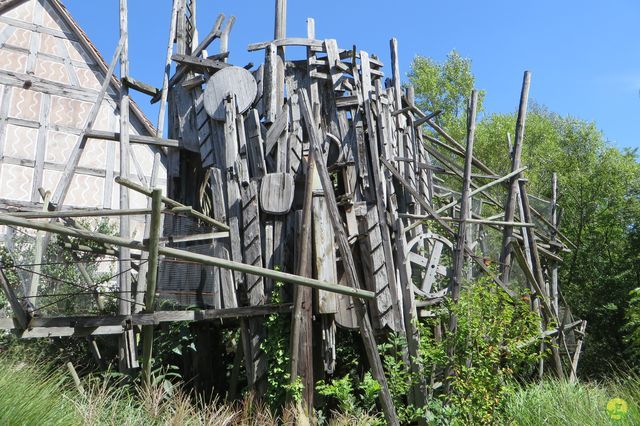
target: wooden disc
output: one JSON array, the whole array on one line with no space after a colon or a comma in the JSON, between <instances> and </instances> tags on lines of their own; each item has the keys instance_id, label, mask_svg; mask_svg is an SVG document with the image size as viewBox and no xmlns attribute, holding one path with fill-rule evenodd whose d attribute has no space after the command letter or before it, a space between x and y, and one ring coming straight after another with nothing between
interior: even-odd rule
<instances>
[{"instance_id":1,"label":"wooden disc","mask_svg":"<svg viewBox=\"0 0 640 426\"><path fill-rule=\"evenodd\" d=\"M220 70L213 75L208 82L204 94L204 106L209 116L216 120L221 121L225 121L225 115L224 100L228 95L232 95L236 97L239 112L244 113L251 106L255 99L257 94L257 84L251 72L241 67L232 66Z\"/></svg>"},{"instance_id":2,"label":"wooden disc","mask_svg":"<svg viewBox=\"0 0 640 426\"><path fill-rule=\"evenodd\" d=\"M293 201L295 185L294 180L292 175L287 173L271 173L266 175L262 178L260 192L260 203L262 210L266 213L274 215L281 215L289 212Z\"/></svg>"}]
</instances>

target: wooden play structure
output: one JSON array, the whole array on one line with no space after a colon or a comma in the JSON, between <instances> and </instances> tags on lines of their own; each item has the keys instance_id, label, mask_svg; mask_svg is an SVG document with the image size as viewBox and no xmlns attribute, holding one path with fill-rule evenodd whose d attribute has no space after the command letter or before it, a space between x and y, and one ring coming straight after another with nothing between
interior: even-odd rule
<instances>
[{"instance_id":1,"label":"wooden play structure","mask_svg":"<svg viewBox=\"0 0 640 426\"><path fill-rule=\"evenodd\" d=\"M1 58L12 57L16 70L0 65L0 146L2 191L15 191L8 177L14 167L32 170L27 199L11 201L11 195L1 191L0 225L32 235L34 247L32 266L18 287L10 284L2 264L2 288L11 304L13 318L0 320L0 327L25 337L120 335L119 363L123 371L137 368L140 355L148 374L155 326L164 322L187 321L241 329L237 360L243 359L248 386L259 395L264 392L267 363L260 344L265 340L264 315L278 313L291 319L291 373L302 380L306 404L313 406L314 375L333 373L336 363L336 333L339 328L357 330L362 339L367 365L381 386L380 401L389 424L398 424L376 343L377 336L390 330L406 337L410 370L424 379L412 389L411 401L424 404L431 373L415 363L419 338L416 324L445 299L457 300L465 281L487 274L508 294L518 298L522 289L531 289L531 307L540 313L541 335L552 339L550 364L557 375L574 379L586 322L574 321L559 295L557 272L563 252L572 246L559 229L558 202L528 195L521 158L531 74L525 72L511 154L511 173L498 175L473 154L477 93L470 94L466 141L457 141L438 125L438 111L420 111L411 86L402 86L396 38L390 41L390 76L386 79L380 57L354 47L342 49L334 39L316 39L313 19L307 20L307 35L290 38L286 32L286 0L277 0L274 39L249 45L247 49L265 57L262 65L231 65L228 44L235 18L220 15L206 36L198 38L195 0L173 0L163 86L157 89L133 78L129 73L127 0L120 0L120 40L110 65L96 59L83 69L76 58L51 59L43 50L50 37L53 46L78 46L78 57L87 61L88 41L57 0L0 1ZM57 235L71 253L92 252L117 263L117 287L107 292L87 280L77 284L80 292L93 294L93 315L46 316L39 313L38 272L51 235ZM34 159L7 161L12 126L35 130ZM129 89L144 93L161 106L156 129L152 127L130 100ZM61 132L74 141L60 166L47 161L52 132ZM111 217L118 222L118 236L88 230L73 219L79 217ZM101 196L94 204L68 203L88 190L82 176L97 178ZM47 60L77 77L52 79L38 73L38 63ZM68 99L63 116L77 124L65 127L53 121L57 99ZM97 171L82 165L96 145L106 146L106 156L89 158L103 163ZM96 87L74 86L82 70L101 77ZM117 297L119 314L104 314L101 300ZM22 47L8 42L24 31L32 33ZM302 46L307 54L295 59L286 52L289 46ZM43 15L60 18L59 29L43 25ZM453 316L442 332L454 334L458 323ZM18 118L10 114L13 105L7 94L23 109ZM72 105L71 97L86 106L82 116ZM43 178L52 169L59 179ZM217 40L218 53L210 53ZM119 63L119 79L113 75Z\"/></svg>"}]
</instances>

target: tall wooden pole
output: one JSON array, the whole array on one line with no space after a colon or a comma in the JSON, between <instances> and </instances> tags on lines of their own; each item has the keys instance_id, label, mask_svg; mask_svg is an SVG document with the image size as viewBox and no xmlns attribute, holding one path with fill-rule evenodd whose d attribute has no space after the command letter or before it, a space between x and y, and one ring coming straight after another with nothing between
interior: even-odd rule
<instances>
[{"instance_id":1,"label":"tall wooden pole","mask_svg":"<svg viewBox=\"0 0 640 426\"><path fill-rule=\"evenodd\" d=\"M530 71L525 71L523 79L520 101L516 125L516 130L511 170L514 171L520 169L522 148L524 135L531 75ZM501 279L505 286L508 285L510 276L511 250L511 241L513 237L513 226L505 226L503 232L502 249L500 257ZM513 222L515 215L516 204L518 191L518 181L522 175L518 174L511 178L509 191L505 208L505 222Z\"/></svg>"},{"instance_id":2,"label":"tall wooden pole","mask_svg":"<svg viewBox=\"0 0 640 426\"><path fill-rule=\"evenodd\" d=\"M176 34L177 20L180 3L180 0L174 0L172 8L170 24L169 37L166 54L162 88L160 106L156 136L163 137L165 118L166 106L168 94L169 83L171 68L171 59L173 52Z\"/></svg>"},{"instance_id":3,"label":"tall wooden pole","mask_svg":"<svg viewBox=\"0 0 640 426\"><path fill-rule=\"evenodd\" d=\"M551 231L551 241L555 243L557 234L556 230L559 226L558 215L557 193L558 189L557 173L554 172L552 176L552 193L551 216L551 223L553 227ZM558 262L552 261L550 267L550 271L551 279L550 277L551 288L550 295L552 308L555 310L555 314L559 316L559 305L558 282Z\"/></svg>"},{"instance_id":4,"label":"tall wooden pole","mask_svg":"<svg viewBox=\"0 0 640 426\"><path fill-rule=\"evenodd\" d=\"M475 135L478 92L473 90L471 96L468 112L467 133L467 144L465 156L465 163L463 177L463 185L461 197L460 216L460 222L457 234L457 241L454 247L454 261L453 272L450 287L451 298L454 304L458 302L462 280L464 276L463 272L465 257L466 233L467 220L470 216L470 194L473 152L473 147ZM447 350L450 365L447 369L445 386L445 390L449 392L453 371L453 359L455 355L455 349L452 338ZM457 315L451 312L448 331L452 337L457 331Z\"/></svg>"},{"instance_id":5,"label":"tall wooden pole","mask_svg":"<svg viewBox=\"0 0 640 426\"><path fill-rule=\"evenodd\" d=\"M278 115L281 111L284 98L285 74L285 51L284 47L278 47L277 50L276 73L276 111ZM274 39L282 39L286 38L287 3L287 0L276 0L274 35Z\"/></svg>"},{"instance_id":6,"label":"tall wooden pole","mask_svg":"<svg viewBox=\"0 0 640 426\"><path fill-rule=\"evenodd\" d=\"M129 179L130 158L129 121L130 101L128 87L122 83L120 93L120 178ZM123 247L120 251L118 266L118 279L120 295L119 304L119 314L127 315L131 314L131 269L130 252L128 248ZM120 35L123 45L120 55L120 78L122 82L129 74L128 47L128 0L120 0ZM132 330L124 331L120 339L119 346L119 371L127 371L138 366L135 356L135 343ZM119 233L120 237L128 239L130 235L130 219L127 215L120 218L120 228ZM129 195L128 188L120 187L119 209L129 209Z\"/></svg>"},{"instance_id":7,"label":"tall wooden pole","mask_svg":"<svg viewBox=\"0 0 640 426\"><path fill-rule=\"evenodd\" d=\"M152 196L152 211L150 227L149 242L147 282L147 289L145 299L145 313L151 313L154 311L155 295L157 285L158 267L158 252L161 229L162 201L162 189L154 189ZM142 330L143 336L143 375L146 386L150 385L151 379L151 366L154 330L154 325L145 325Z\"/></svg>"}]
</instances>

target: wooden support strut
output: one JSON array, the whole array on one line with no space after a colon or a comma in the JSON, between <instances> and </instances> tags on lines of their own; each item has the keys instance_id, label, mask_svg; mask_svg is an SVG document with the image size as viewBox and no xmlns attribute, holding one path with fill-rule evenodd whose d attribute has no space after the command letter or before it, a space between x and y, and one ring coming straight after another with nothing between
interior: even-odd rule
<instances>
[{"instance_id":1,"label":"wooden support strut","mask_svg":"<svg viewBox=\"0 0 640 426\"><path fill-rule=\"evenodd\" d=\"M149 245L148 270L146 279L145 310L146 313L153 313L155 306L155 297L158 273L158 252L160 235L162 231L161 227L162 213L162 189L154 189L152 193L152 211L149 235ZM142 330L143 340L143 374L145 385L149 386L151 382L151 367L154 329L152 325L145 325Z\"/></svg>"},{"instance_id":2,"label":"wooden support strut","mask_svg":"<svg viewBox=\"0 0 640 426\"><path fill-rule=\"evenodd\" d=\"M219 258L167 247L159 247L159 254L169 257L250 274L258 275L281 281L310 287L363 299L371 300L375 299L375 293L359 288L354 288L332 283L325 282L309 278L300 277L296 275ZM138 241L89 231L65 227L56 224L37 222L14 217L0 212L0 224L22 227L50 232L54 233L128 248L136 250L149 251L148 246Z\"/></svg>"},{"instance_id":3,"label":"wooden support strut","mask_svg":"<svg viewBox=\"0 0 640 426\"><path fill-rule=\"evenodd\" d=\"M167 205L176 208L186 208L185 212L221 230L229 231L229 226L199 212L188 206L182 204L165 196L162 196L162 202ZM119 184L145 195L152 196L152 191L134 182L118 177L114 180Z\"/></svg>"}]
</instances>

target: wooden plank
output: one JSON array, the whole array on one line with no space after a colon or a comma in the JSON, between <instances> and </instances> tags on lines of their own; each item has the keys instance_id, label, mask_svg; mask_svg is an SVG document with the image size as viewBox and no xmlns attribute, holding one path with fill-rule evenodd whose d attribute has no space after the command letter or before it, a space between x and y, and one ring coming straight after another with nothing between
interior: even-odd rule
<instances>
[{"instance_id":1,"label":"wooden plank","mask_svg":"<svg viewBox=\"0 0 640 426\"><path fill-rule=\"evenodd\" d=\"M157 311L153 313L143 313L124 316L119 315L101 316L36 317L32 319L29 330L22 331L21 327L12 319L6 318L0 319L0 330L15 331L24 338L87 335L120 334L124 325L129 324L133 326L156 325L168 322L185 322L238 319L265 316L275 313L288 313L292 311L292 304L268 305L219 309L176 311Z\"/></svg>"},{"instance_id":2,"label":"wooden plank","mask_svg":"<svg viewBox=\"0 0 640 426\"><path fill-rule=\"evenodd\" d=\"M180 64L191 68L196 70L216 73L215 72L231 66L225 62L203 58L201 58L189 55L179 54L172 55L172 60Z\"/></svg>"},{"instance_id":3,"label":"wooden plank","mask_svg":"<svg viewBox=\"0 0 640 426\"><path fill-rule=\"evenodd\" d=\"M581 353L582 347L584 340L587 323L587 320L582 320L580 326L578 336L578 340L576 344L575 351L571 363L571 371L569 381L569 383L575 383L577 380L577 370L579 359Z\"/></svg>"},{"instance_id":4,"label":"wooden plank","mask_svg":"<svg viewBox=\"0 0 640 426\"><path fill-rule=\"evenodd\" d=\"M271 126L268 130L265 140L265 154L269 155L277 143L282 134L289 125L289 108L288 104L285 104L281 111L277 116L275 120Z\"/></svg>"},{"instance_id":5,"label":"wooden plank","mask_svg":"<svg viewBox=\"0 0 640 426\"><path fill-rule=\"evenodd\" d=\"M154 87L148 84L128 76L122 80L123 84L127 86L129 89L133 89L141 93L145 94L149 96L154 97L160 92L160 89Z\"/></svg>"},{"instance_id":6,"label":"wooden plank","mask_svg":"<svg viewBox=\"0 0 640 426\"><path fill-rule=\"evenodd\" d=\"M377 127L372 108L372 93L373 89L371 81L369 57L366 51L360 51L362 80L362 92L370 142L368 146L371 153L371 169L375 191L375 205L377 212L377 218L368 214L369 228L373 225L379 227L381 254L386 272L389 297L389 302L392 307L389 317L389 325L396 331L400 332L404 331L404 324L401 313L401 304L397 286L389 226L387 222L386 207L386 190L379 163L376 159L380 157L378 146ZM371 249L377 245L371 242ZM376 223L370 223L374 219ZM383 307L378 304L379 309ZM375 234L371 233L370 237Z\"/></svg>"},{"instance_id":7,"label":"wooden plank","mask_svg":"<svg viewBox=\"0 0 640 426\"><path fill-rule=\"evenodd\" d=\"M260 118L257 110L253 109L248 113L245 124L247 139L248 159L250 174L253 178L261 178L267 173L267 169L263 149L262 135L260 129Z\"/></svg>"},{"instance_id":8,"label":"wooden plank","mask_svg":"<svg viewBox=\"0 0 640 426\"><path fill-rule=\"evenodd\" d=\"M312 406L314 385L313 376L313 362L312 349L313 345L312 322L312 306L313 292L309 290L298 287L294 290L294 311L292 319L290 343L291 353L291 383L295 383L299 376L306 390L303 396L308 411ZM296 265L296 271L297 275L312 277L312 253L311 246L308 242L312 239L313 232L312 225L313 192L315 169L315 161L310 157L306 172L305 191L302 211L297 216L297 249L298 255Z\"/></svg>"},{"instance_id":9,"label":"wooden plank","mask_svg":"<svg viewBox=\"0 0 640 426\"><path fill-rule=\"evenodd\" d=\"M247 48L249 52L266 49L268 49L270 45L274 45L274 47L298 46L302 46L319 49L323 47L323 40L314 40L306 38L302 38L290 37L291 38L280 39L264 42L249 44Z\"/></svg>"},{"instance_id":10,"label":"wooden plank","mask_svg":"<svg viewBox=\"0 0 640 426\"><path fill-rule=\"evenodd\" d=\"M299 90L301 101L301 109L310 140L310 151L314 158L325 195L331 221L337 241L349 285L354 290L362 291L358 274L345 231L343 227L330 177L324 161L324 157L320 149L322 139L318 134L319 129L315 122L309 97L305 90ZM388 386L381 360L378 352L374 334L367 312L366 304L359 300L354 300L355 308L361 335L373 377L380 383L380 399L386 421L390 425L400 425Z\"/></svg>"},{"instance_id":11,"label":"wooden plank","mask_svg":"<svg viewBox=\"0 0 640 426\"><path fill-rule=\"evenodd\" d=\"M262 102L264 110L265 123L273 123L276 119L279 110L278 106L281 101L277 97L278 59L277 52L275 44L268 44L265 54L265 62L263 84L263 95Z\"/></svg>"},{"instance_id":12,"label":"wooden plank","mask_svg":"<svg viewBox=\"0 0 640 426\"><path fill-rule=\"evenodd\" d=\"M318 279L323 281L332 282L337 282L338 278L336 265L335 244L335 238L324 196L316 192L313 198L313 237L315 269ZM335 314L338 310L338 304L337 297L334 293L322 291L318 291L317 297L318 309L318 314Z\"/></svg>"},{"instance_id":13,"label":"wooden plank","mask_svg":"<svg viewBox=\"0 0 640 426\"><path fill-rule=\"evenodd\" d=\"M260 220L258 204L257 181L251 181L247 186L241 188L242 204L242 249L244 257L244 263L261 267L263 266L261 237L260 232ZM249 304L253 306L266 303L264 287L264 279L260 276L248 274L246 278L246 291Z\"/></svg>"},{"instance_id":14,"label":"wooden plank","mask_svg":"<svg viewBox=\"0 0 640 426\"><path fill-rule=\"evenodd\" d=\"M424 367L420 360L419 348L420 346L420 335L417 327L418 319L415 299L413 290L414 286L407 257L408 251L404 228L401 219L397 219L395 224L396 238L396 252L402 295L404 325L406 330L407 346L410 370L415 377L416 383L411 386L410 390L409 401L417 406L424 406L426 403L426 385L425 376L421 373Z\"/></svg>"}]
</instances>

